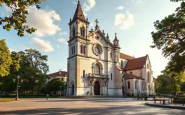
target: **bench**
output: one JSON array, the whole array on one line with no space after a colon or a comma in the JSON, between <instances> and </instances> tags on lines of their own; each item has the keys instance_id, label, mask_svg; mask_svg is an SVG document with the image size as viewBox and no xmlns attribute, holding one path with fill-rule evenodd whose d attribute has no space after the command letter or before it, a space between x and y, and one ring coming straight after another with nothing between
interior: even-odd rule
<instances>
[{"instance_id":1,"label":"bench","mask_svg":"<svg viewBox=\"0 0 185 115\"><path fill-rule=\"evenodd\" d=\"M161 100L164 105L166 100L167 102L168 100L168 104L170 104L170 99L154 99L154 103L156 103L156 101L160 101L161 104Z\"/></svg>"}]
</instances>

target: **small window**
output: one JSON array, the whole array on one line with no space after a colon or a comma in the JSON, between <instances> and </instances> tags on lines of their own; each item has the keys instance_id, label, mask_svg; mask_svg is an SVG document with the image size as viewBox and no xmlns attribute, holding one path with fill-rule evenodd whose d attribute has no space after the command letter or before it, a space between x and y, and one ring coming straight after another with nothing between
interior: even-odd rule
<instances>
[{"instance_id":1,"label":"small window","mask_svg":"<svg viewBox=\"0 0 185 115\"><path fill-rule=\"evenodd\" d=\"M80 27L80 32L82 37L85 37L85 28L83 26L81 29Z\"/></svg>"},{"instance_id":2,"label":"small window","mask_svg":"<svg viewBox=\"0 0 185 115\"><path fill-rule=\"evenodd\" d=\"M85 77L85 70L83 70L83 77Z\"/></svg>"},{"instance_id":3,"label":"small window","mask_svg":"<svg viewBox=\"0 0 185 115\"><path fill-rule=\"evenodd\" d=\"M73 27L72 33L73 31L73 37L75 37L75 28Z\"/></svg>"},{"instance_id":4,"label":"small window","mask_svg":"<svg viewBox=\"0 0 185 115\"><path fill-rule=\"evenodd\" d=\"M71 47L71 54L73 54L73 47Z\"/></svg>"},{"instance_id":5,"label":"small window","mask_svg":"<svg viewBox=\"0 0 185 115\"><path fill-rule=\"evenodd\" d=\"M132 71L129 73L132 74Z\"/></svg>"},{"instance_id":6,"label":"small window","mask_svg":"<svg viewBox=\"0 0 185 115\"><path fill-rule=\"evenodd\" d=\"M61 80L62 81L64 81L63 77Z\"/></svg>"},{"instance_id":7,"label":"small window","mask_svg":"<svg viewBox=\"0 0 185 115\"><path fill-rule=\"evenodd\" d=\"M123 68L123 60L121 60L121 68Z\"/></svg>"},{"instance_id":8,"label":"small window","mask_svg":"<svg viewBox=\"0 0 185 115\"><path fill-rule=\"evenodd\" d=\"M128 86L128 89L130 89L130 81L127 82Z\"/></svg>"},{"instance_id":9,"label":"small window","mask_svg":"<svg viewBox=\"0 0 185 115\"><path fill-rule=\"evenodd\" d=\"M100 67L97 63L95 66L95 73L96 75L100 75Z\"/></svg>"},{"instance_id":10,"label":"small window","mask_svg":"<svg viewBox=\"0 0 185 115\"><path fill-rule=\"evenodd\" d=\"M82 54L83 52L83 46L81 44L80 48Z\"/></svg>"},{"instance_id":11,"label":"small window","mask_svg":"<svg viewBox=\"0 0 185 115\"><path fill-rule=\"evenodd\" d=\"M112 72L111 74L111 81L112 79Z\"/></svg>"},{"instance_id":12,"label":"small window","mask_svg":"<svg viewBox=\"0 0 185 115\"><path fill-rule=\"evenodd\" d=\"M73 54L75 54L75 46L73 46Z\"/></svg>"},{"instance_id":13,"label":"small window","mask_svg":"<svg viewBox=\"0 0 185 115\"><path fill-rule=\"evenodd\" d=\"M86 52L86 47L84 45L83 48L84 46L83 51L84 49L83 54L87 53Z\"/></svg>"},{"instance_id":14,"label":"small window","mask_svg":"<svg viewBox=\"0 0 185 115\"><path fill-rule=\"evenodd\" d=\"M135 89L137 89L138 81L136 79L135 84Z\"/></svg>"}]
</instances>

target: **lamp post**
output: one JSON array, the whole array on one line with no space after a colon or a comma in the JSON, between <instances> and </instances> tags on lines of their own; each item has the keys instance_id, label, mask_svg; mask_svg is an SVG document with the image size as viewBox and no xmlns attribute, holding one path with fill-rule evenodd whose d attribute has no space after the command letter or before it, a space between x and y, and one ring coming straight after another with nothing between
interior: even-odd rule
<instances>
[{"instance_id":1,"label":"lamp post","mask_svg":"<svg viewBox=\"0 0 185 115\"><path fill-rule=\"evenodd\" d=\"M17 79L17 84L16 95L16 99L14 100L19 100L19 93L18 95L19 90L18 92L19 86L19 80L20 76L18 74Z\"/></svg>"}]
</instances>

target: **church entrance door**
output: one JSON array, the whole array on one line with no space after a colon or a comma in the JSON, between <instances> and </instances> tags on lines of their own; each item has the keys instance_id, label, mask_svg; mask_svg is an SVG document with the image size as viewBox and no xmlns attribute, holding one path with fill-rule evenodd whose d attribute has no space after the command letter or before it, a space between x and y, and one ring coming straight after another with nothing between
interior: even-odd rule
<instances>
[{"instance_id":1,"label":"church entrance door","mask_svg":"<svg viewBox=\"0 0 185 115\"><path fill-rule=\"evenodd\" d=\"M94 95L100 95L100 85L98 81L97 80L94 84Z\"/></svg>"}]
</instances>

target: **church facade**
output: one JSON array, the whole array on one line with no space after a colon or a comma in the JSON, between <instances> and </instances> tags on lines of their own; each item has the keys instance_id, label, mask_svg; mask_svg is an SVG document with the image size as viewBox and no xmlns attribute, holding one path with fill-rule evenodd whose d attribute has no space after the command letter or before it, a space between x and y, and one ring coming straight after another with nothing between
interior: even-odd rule
<instances>
[{"instance_id":1,"label":"church facade","mask_svg":"<svg viewBox=\"0 0 185 115\"><path fill-rule=\"evenodd\" d=\"M98 21L96 19L96 25L94 31L92 28L89 32L89 24L88 19L85 19L83 12L81 7L79 0L77 6L73 19L70 19L69 25L70 29L69 39L68 43L69 51L67 70L68 77L67 82L67 95L81 96L82 95L133 95L142 94L151 95L155 93L152 72L151 64L148 55L139 58L135 58L131 56L124 54L120 52L121 47L120 47L118 38L116 34L112 43L110 40L109 35L104 33L104 31L101 31L98 25Z\"/></svg>"}]
</instances>

